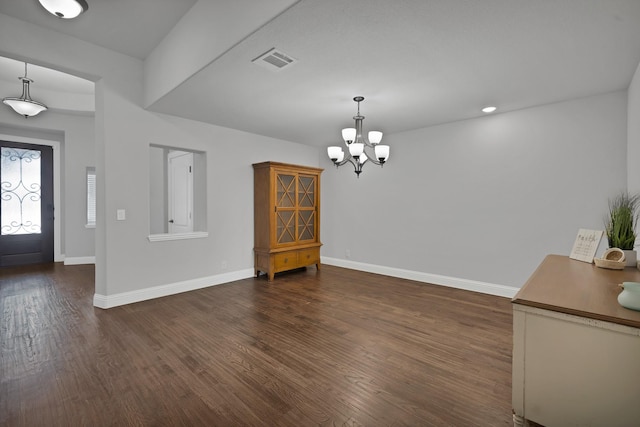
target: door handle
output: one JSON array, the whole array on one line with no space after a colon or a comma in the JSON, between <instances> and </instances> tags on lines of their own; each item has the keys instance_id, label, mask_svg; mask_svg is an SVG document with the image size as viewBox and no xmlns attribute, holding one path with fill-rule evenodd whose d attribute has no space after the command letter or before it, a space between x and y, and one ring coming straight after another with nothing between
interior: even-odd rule
<instances>
[{"instance_id":1,"label":"door handle","mask_svg":"<svg viewBox=\"0 0 640 427\"><path fill-rule=\"evenodd\" d=\"M172 219L168 221L170 222L168 223L174 223L174 220Z\"/></svg>"}]
</instances>

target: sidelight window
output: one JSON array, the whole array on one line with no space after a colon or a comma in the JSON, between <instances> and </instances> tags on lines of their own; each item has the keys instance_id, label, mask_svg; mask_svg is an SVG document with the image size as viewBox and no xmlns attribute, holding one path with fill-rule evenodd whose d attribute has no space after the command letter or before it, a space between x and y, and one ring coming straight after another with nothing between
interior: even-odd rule
<instances>
[{"instance_id":1,"label":"sidelight window","mask_svg":"<svg viewBox=\"0 0 640 427\"><path fill-rule=\"evenodd\" d=\"M96 175L95 168L90 167L86 169L86 185L87 195L86 193L87 210L86 215L87 219L86 228L94 228L96 224Z\"/></svg>"}]
</instances>

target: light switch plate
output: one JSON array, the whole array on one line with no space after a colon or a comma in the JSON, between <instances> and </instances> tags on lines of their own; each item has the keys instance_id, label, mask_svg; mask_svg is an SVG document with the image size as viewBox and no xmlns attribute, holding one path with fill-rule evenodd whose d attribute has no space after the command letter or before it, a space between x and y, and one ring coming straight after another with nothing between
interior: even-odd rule
<instances>
[{"instance_id":1,"label":"light switch plate","mask_svg":"<svg viewBox=\"0 0 640 427\"><path fill-rule=\"evenodd\" d=\"M126 213L124 209L118 209L117 212L117 220L121 221L126 219Z\"/></svg>"}]
</instances>

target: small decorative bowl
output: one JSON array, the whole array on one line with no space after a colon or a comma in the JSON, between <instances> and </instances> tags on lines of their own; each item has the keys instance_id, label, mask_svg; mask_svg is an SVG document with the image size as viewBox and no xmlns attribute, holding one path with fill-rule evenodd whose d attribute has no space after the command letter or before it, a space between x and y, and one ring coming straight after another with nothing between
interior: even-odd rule
<instances>
[{"instance_id":1,"label":"small decorative bowl","mask_svg":"<svg viewBox=\"0 0 640 427\"><path fill-rule=\"evenodd\" d=\"M605 260L607 259L594 258L594 261L597 267L608 269L617 270L623 270L625 267L625 262L613 261Z\"/></svg>"},{"instance_id":2,"label":"small decorative bowl","mask_svg":"<svg viewBox=\"0 0 640 427\"><path fill-rule=\"evenodd\" d=\"M602 258L610 261L625 262L626 260L626 256L623 250L622 250L618 248L608 248L604 253Z\"/></svg>"},{"instance_id":3,"label":"small decorative bowl","mask_svg":"<svg viewBox=\"0 0 640 427\"><path fill-rule=\"evenodd\" d=\"M605 251L602 258L595 258L594 261L597 267L604 268L608 269L621 270L625 268L625 264L626 258L624 253L621 249L617 248L610 248Z\"/></svg>"}]
</instances>

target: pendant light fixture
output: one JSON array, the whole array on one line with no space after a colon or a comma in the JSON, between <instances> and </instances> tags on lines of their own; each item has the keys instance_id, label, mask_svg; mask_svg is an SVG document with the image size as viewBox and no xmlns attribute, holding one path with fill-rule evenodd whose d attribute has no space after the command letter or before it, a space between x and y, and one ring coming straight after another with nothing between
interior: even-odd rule
<instances>
[{"instance_id":1,"label":"pendant light fixture","mask_svg":"<svg viewBox=\"0 0 640 427\"><path fill-rule=\"evenodd\" d=\"M67 19L71 19L75 18L84 12L88 10L88 3L84 0L39 0L40 4L50 13L60 18Z\"/></svg>"},{"instance_id":2,"label":"pendant light fixture","mask_svg":"<svg viewBox=\"0 0 640 427\"><path fill-rule=\"evenodd\" d=\"M27 64L25 61L25 73L24 77L17 77L23 82L23 91L21 97L7 97L3 99L3 103L11 107L16 112L26 118L36 115L43 111L47 110L47 106L42 103L32 100L30 94L29 85L34 81L27 77Z\"/></svg>"},{"instance_id":3,"label":"pendant light fixture","mask_svg":"<svg viewBox=\"0 0 640 427\"><path fill-rule=\"evenodd\" d=\"M362 134L362 122L365 117L360 115L359 104L365 98L361 96L357 96L352 99L358 104L357 115L352 118L355 120L355 128L346 128L342 130L342 136L348 149L346 156L343 150L340 146L332 146L328 147L327 152L329 157L337 167L341 166L349 162L354 166L355 172L358 177L362 171L363 164L368 161L381 166L388 160L390 148L388 145L380 145L383 133L378 131L370 131L366 139Z\"/></svg>"}]
</instances>

